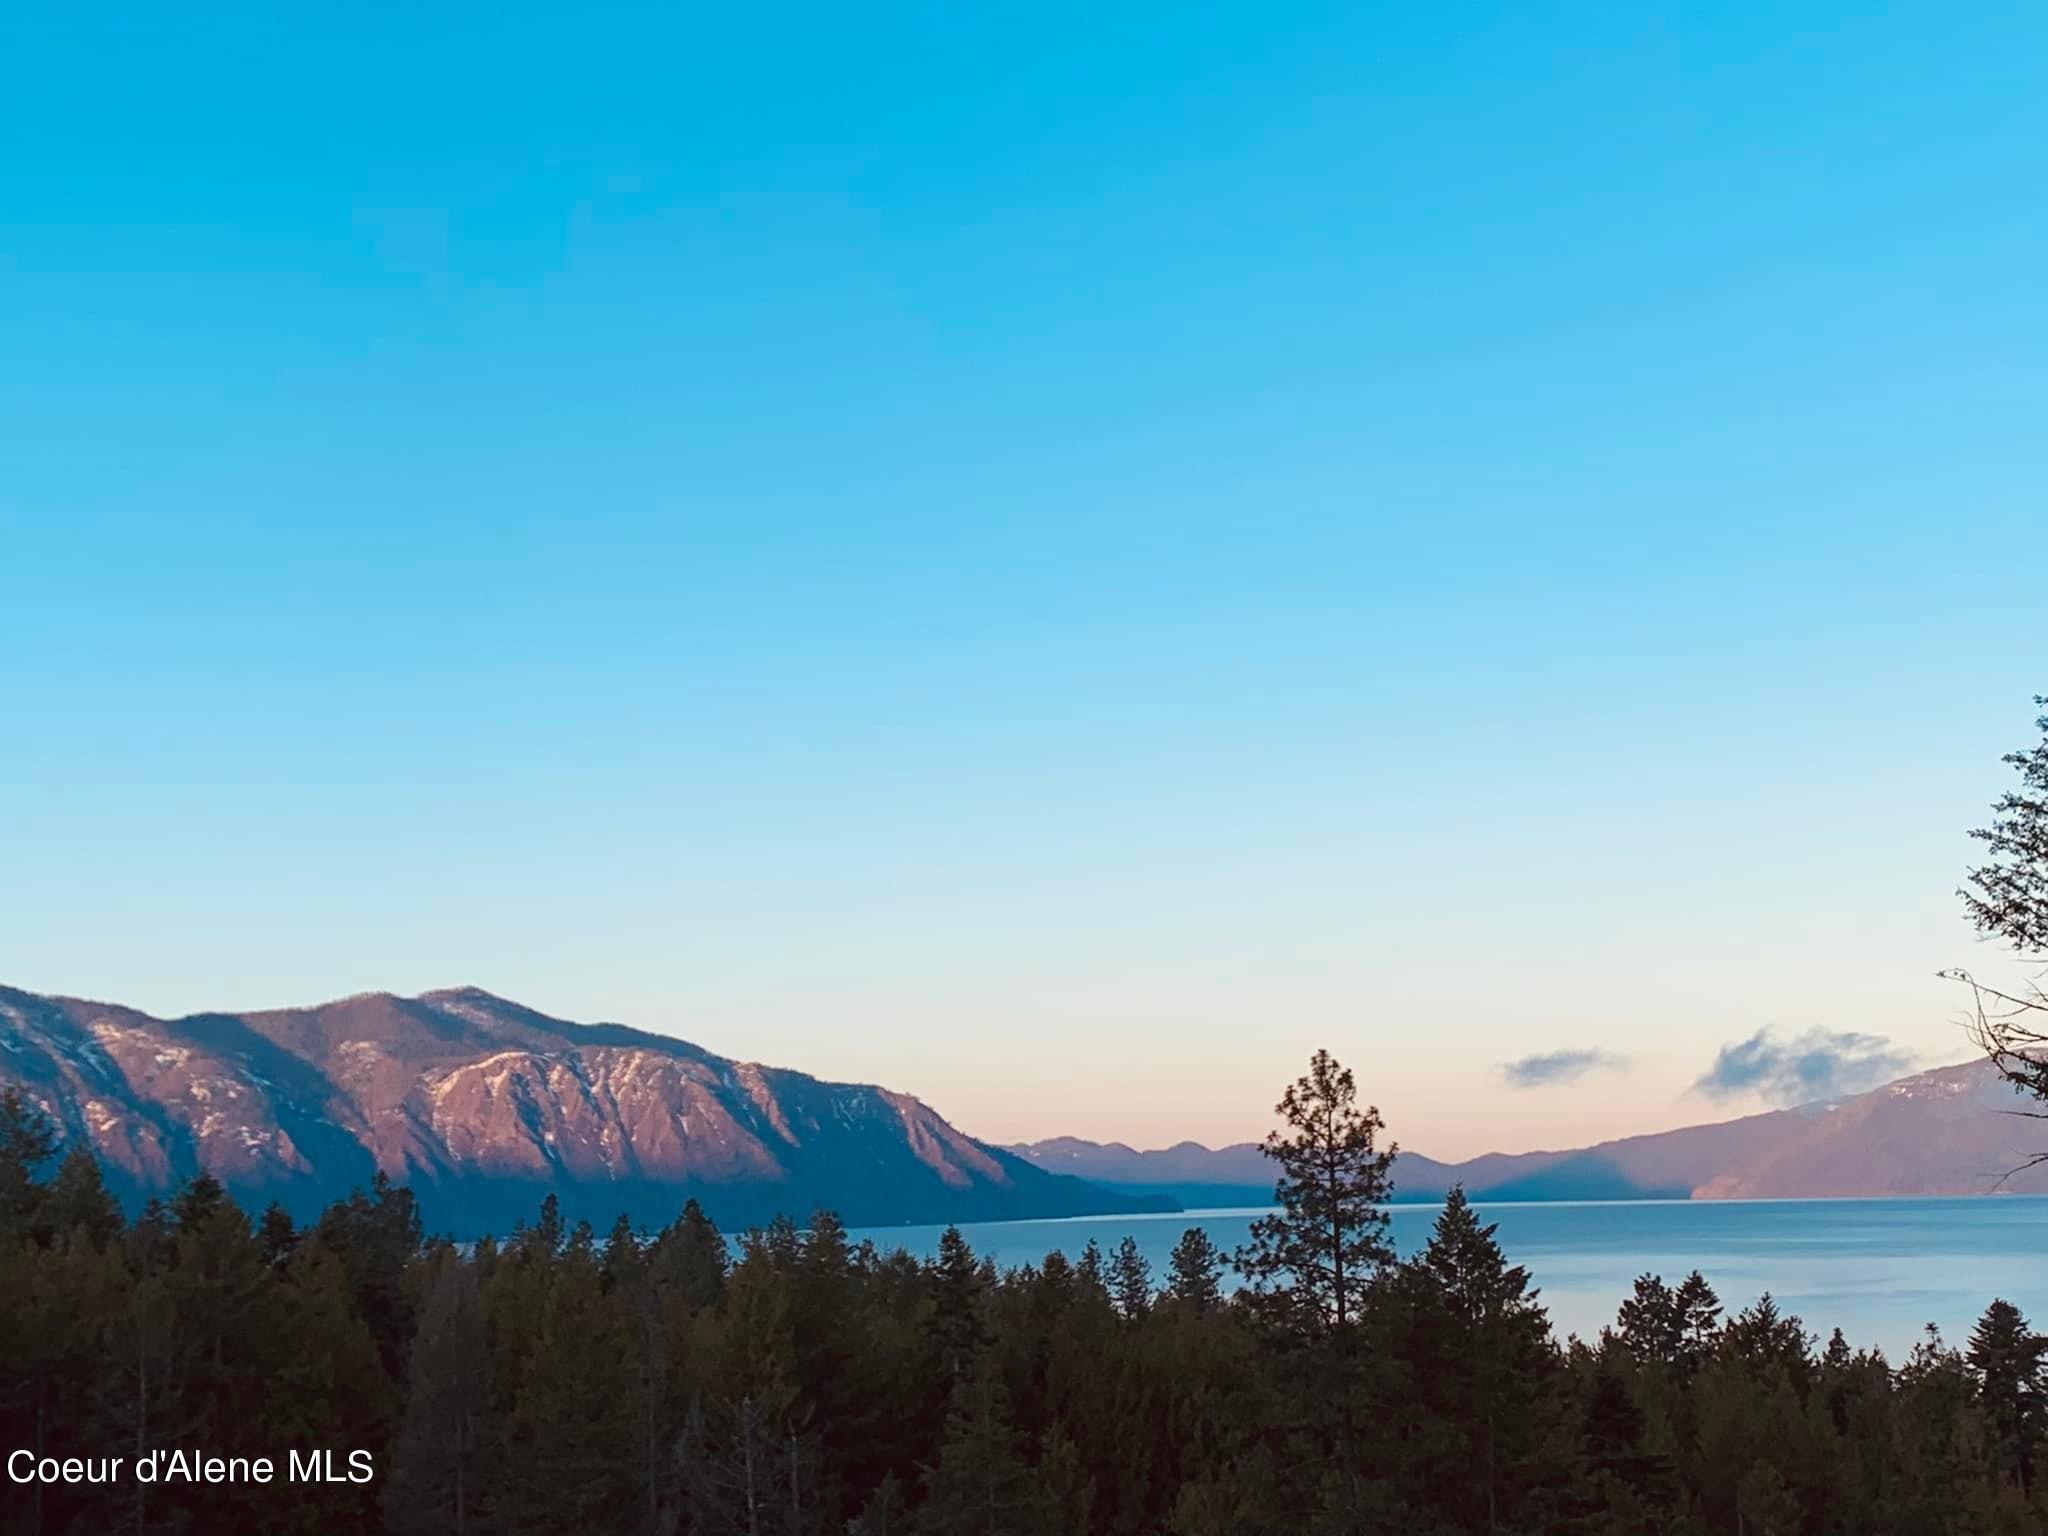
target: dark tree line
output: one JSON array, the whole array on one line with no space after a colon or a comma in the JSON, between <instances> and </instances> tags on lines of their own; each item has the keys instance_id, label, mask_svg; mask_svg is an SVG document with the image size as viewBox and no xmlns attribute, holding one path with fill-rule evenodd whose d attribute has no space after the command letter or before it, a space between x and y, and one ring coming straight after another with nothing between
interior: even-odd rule
<instances>
[{"instance_id":1,"label":"dark tree line","mask_svg":"<svg viewBox=\"0 0 2048 1536\"><path fill-rule=\"evenodd\" d=\"M205 1176L127 1221L82 1151L57 1159L47 1126L11 1097L0 1108L0 1447L82 1456L177 1445L217 1452L368 1448L379 1474L366 1486L7 1485L6 1529L47 1536L135 1532L623 1533L629 1536L1327 1536L1343 1533L1710 1533L1869 1536L2048 1531L2043 1344L2014 1307L1995 1301L1961 1350L1931 1334L1904 1362L1815 1337L1766 1298L1730 1317L1704 1279L1643 1277L1596 1341L1556 1340L1529 1280L1455 1191L1420 1256L1395 1259L1380 1210L1390 1153L1345 1071L1321 1054L1283 1103L1278 1212L1231 1261L1193 1227L1157 1276L1134 1242L1001 1272L950 1230L930 1260L853 1242L829 1213L725 1238L692 1203L664 1230L566 1228L550 1199L530 1227L465 1248L424 1238L409 1193L381 1181L300 1229L275 1208L253 1222Z\"/></svg>"}]
</instances>

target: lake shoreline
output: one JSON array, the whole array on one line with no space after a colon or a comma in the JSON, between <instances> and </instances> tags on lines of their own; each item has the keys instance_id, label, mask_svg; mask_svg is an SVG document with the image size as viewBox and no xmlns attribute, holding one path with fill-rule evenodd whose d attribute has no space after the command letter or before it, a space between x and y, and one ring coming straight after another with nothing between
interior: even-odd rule
<instances>
[{"instance_id":1,"label":"lake shoreline","mask_svg":"<svg viewBox=\"0 0 2048 1536\"><path fill-rule=\"evenodd\" d=\"M1591 1338L1611 1322L1638 1275L1651 1272L1673 1281L1698 1268L1733 1310L1768 1292L1824 1339L1838 1326L1855 1346L1874 1345L1901 1360L1932 1322L1950 1339L1961 1337L1994 1296L2009 1299L2031 1315L2048 1310L2048 1267L2038 1262L2048 1245L2048 1196L2003 1195L1525 1202L1473 1202L1512 1262L1528 1269L1559 1337ZM1077 1259L1091 1240L1106 1253L1130 1235L1158 1269L1183 1230L1202 1226L1225 1254L1249 1239L1250 1224L1271 1207L1220 1207L1182 1212L958 1224L970 1246L1005 1269L1040 1263L1053 1249ZM1405 1257L1420 1249L1440 1205L1399 1201L1384 1207L1395 1248ZM935 1252L944 1224L853 1228L850 1236L923 1257Z\"/></svg>"}]
</instances>

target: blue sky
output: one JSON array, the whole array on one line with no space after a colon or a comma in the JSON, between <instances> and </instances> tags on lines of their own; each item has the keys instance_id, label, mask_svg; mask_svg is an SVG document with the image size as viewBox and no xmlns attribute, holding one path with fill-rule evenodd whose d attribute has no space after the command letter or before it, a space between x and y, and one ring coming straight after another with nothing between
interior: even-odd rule
<instances>
[{"instance_id":1,"label":"blue sky","mask_svg":"<svg viewBox=\"0 0 2048 1536\"><path fill-rule=\"evenodd\" d=\"M1929 1062L1963 1054L1937 966L1981 963L1950 894L2047 678L2039 585L2048 371L2048 110L2035 86L2048 15L2024 6L1444 6L446 9L61 11L9 16L0 35L0 829L0 977L170 1011L474 982L571 1016L625 1018L741 1055L915 1090L976 1134L1228 1139L1259 1134L1280 1086L1321 1043L1352 1063L1404 1142L1439 1155L1583 1140L1751 1106L1692 1088L1731 1044L1863 1033ZM1605 1065L1516 1087L1500 1064L1571 1051Z\"/></svg>"}]
</instances>

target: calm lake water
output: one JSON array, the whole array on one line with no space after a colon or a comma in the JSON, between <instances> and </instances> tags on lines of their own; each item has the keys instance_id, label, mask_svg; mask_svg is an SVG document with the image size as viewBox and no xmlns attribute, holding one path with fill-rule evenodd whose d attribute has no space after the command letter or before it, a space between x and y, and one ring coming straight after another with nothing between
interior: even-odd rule
<instances>
[{"instance_id":1,"label":"calm lake water","mask_svg":"<svg viewBox=\"0 0 2048 1536\"><path fill-rule=\"evenodd\" d=\"M1562 1202L1480 1205L1511 1261L1529 1269L1560 1337L1573 1331L1590 1338L1611 1321L1638 1274L1651 1271L1674 1283L1696 1267L1709 1279L1730 1313L1767 1291L1823 1338L1838 1325L1854 1346L1879 1345L1897 1363L1931 1321L1957 1344L1995 1295L2012 1301L2038 1326L2048 1327L2048 1197L1966 1197L1880 1200ZM1077 1257L1092 1237L1108 1253L1129 1233L1163 1276L1169 1251L1187 1227L1201 1225L1226 1253L1245 1241L1257 1210L1233 1209L1102 1218L967 1224L961 1229L977 1254L992 1254L1004 1268L1037 1261L1054 1248ZM1392 1236L1403 1255L1426 1244L1437 1206L1393 1207ZM853 1235L929 1256L943 1227L866 1228Z\"/></svg>"}]
</instances>

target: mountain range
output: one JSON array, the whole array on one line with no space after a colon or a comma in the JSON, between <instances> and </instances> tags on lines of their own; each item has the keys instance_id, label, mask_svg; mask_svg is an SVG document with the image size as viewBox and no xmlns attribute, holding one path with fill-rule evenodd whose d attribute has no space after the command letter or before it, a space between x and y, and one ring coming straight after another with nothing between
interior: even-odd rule
<instances>
[{"instance_id":1,"label":"mountain range","mask_svg":"<svg viewBox=\"0 0 2048 1536\"><path fill-rule=\"evenodd\" d=\"M1853 1096L1567 1150L1491 1155L1449 1164L1403 1150L1393 1168L1396 1200L1434 1201L1458 1182L1474 1197L1497 1201L1550 1199L1846 1197L2048 1192L2048 1164L2013 1172L2048 1145L2048 1123L2013 1112L2024 1105L1986 1060L1922 1072ZM1156 1152L1061 1137L1010 1148L1037 1166L1130 1193L1166 1197L1192 1205L1268 1204L1273 1190L1272 1166L1253 1142L1212 1149L1188 1141Z\"/></svg>"},{"instance_id":2,"label":"mountain range","mask_svg":"<svg viewBox=\"0 0 2048 1536\"><path fill-rule=\"evenodd\" d=\"M1176 1207L1171 1199L1104 1189L971 1139L913 1096L724 1058L684 1041L612 1024L571 1024L471 987L408 998L372 993L308 1008L158 1018L128 1007L0 988L0 1083L18 1086L55 1121L67 1144L83 1138L127 1203L170 1189L204 1166L247 1206L277 1200L296 1214L309 1213L382 1172L414 1189L430 1228L472 1237L532 1217L545 1193L557 1193L567 1214L606 1223L622 1211L663 1224L692 1196L728 1228L829 1207L853 1225L1096 1214Z\"/></svg>"},{"instance_id":3,"label":"mountain range","mask_svg":"<svg viewBox=\"0 0 2048 1536\"><path fill-rule=\"evenodd\" d=\"M464 1236L509 1229L554 1192L570 1217L666 1222L692 1196L728 1228L829 1207L855 1226L1088 1215L1269 1202L1273 1167L1252 1142L1212 1149L1188 1141L1156 1152L1065 1138L1003 1148L971 1138L912 1095L722 1057L686 1041L614 1024L569 1023L472 987L405 997L375 992L307 1008L160 1018L128 1007L0 988L0 1084L19 1087L53 1119L66 1142L87 1144L130 1206L207 1168L247 1206L275 1200L304 1215L382 1173L413 1188L430 1227ZM1899 1195L2048 1191L2048 1165L1999 1181L2048 1138L1987 1063L1977 1061L1911 1076L1854 1097L1567 1150L1489 1155L1454 1164L1403 1151L1393 1169L1397 1199L1436 1200L1455 1182L1486 1200Z\"/></svg>"}]
</instances>

